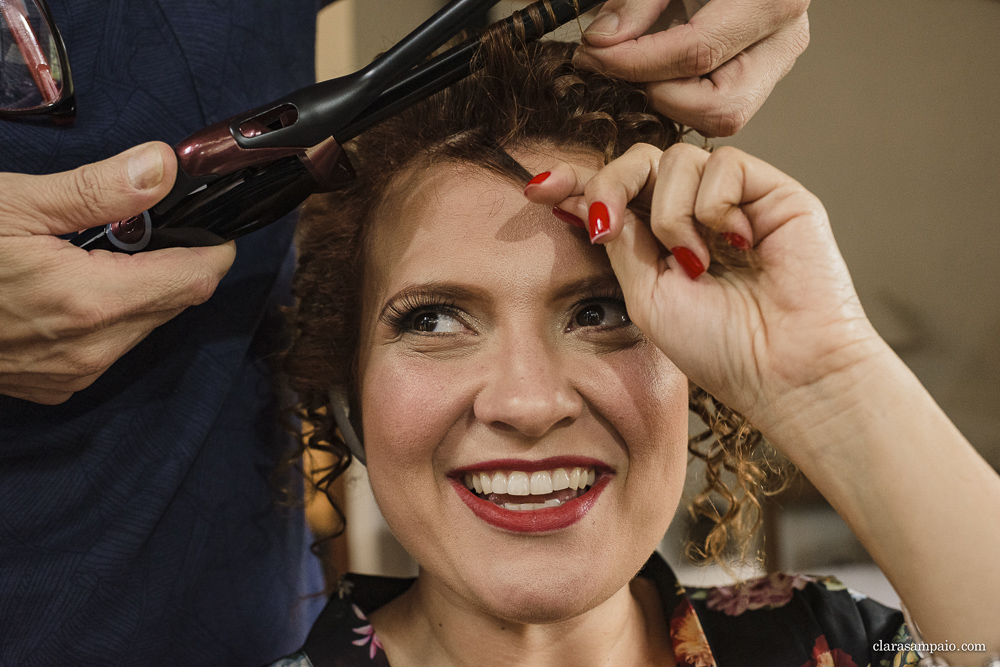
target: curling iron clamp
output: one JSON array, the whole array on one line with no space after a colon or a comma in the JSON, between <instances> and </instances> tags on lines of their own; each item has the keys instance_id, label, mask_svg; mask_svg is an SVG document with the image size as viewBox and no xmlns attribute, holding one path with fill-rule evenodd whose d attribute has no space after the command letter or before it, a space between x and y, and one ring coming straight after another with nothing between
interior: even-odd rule
<instances>
[{"instance_id":1,"label":"curling iron clamp","mask_svg":"<svg viewBox=\"0 0 1000 667\"><path fill-rule=\"evenodd\" d=\"M131 253L162 248L217 245L254 231L283 217L313 193L332 191L355 176L341 145L384 119L462 79L476 69L475 57L480 38L472 38L417 66L461 30L479 13L499 0L454 0L372 63L352 74L308 86L266 105L212 125L193 134L174 147L179 166L174 186L163 200L138 216L81 232L70 241L78 247ZM535 4L544 20L537 26L529 14L530 7L515 14L522 19L527 41L535 40L597 5L600 0L549 0L550 13L541 0ZM514 15L490 27L513 30Z\"/></svg>"}]
</instances>

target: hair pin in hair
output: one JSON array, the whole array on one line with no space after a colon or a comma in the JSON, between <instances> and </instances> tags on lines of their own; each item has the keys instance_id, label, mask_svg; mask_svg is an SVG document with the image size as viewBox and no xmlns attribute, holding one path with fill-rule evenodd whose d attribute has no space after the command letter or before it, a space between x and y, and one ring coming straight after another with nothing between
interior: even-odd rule
<instances>
[{"instance_id":1,"label":"hair pin in hair","mask_svg":"<svg viewBox=\"0 0 1000 667\"><path fill-rule=\"evenodd\" d=\"M362 465L366 465L366 459L364 445L354 428L349 418L350 410L346 389L338 386L331 389L329 393L329 400L334 419L343 440L351 453Z\"/></svg>"}]
</instances>

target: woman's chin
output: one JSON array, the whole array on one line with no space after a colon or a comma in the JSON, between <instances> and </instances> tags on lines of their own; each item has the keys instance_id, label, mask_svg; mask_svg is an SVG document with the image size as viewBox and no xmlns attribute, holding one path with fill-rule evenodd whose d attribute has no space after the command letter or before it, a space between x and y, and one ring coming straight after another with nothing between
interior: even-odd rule
<instances>
[{"instance_id":1,"label":"woman's chin","mask_svg":"<svg viewBox=\"0 0 1000 667\"><path fill-rule=\"evenodd\" d=\"M494 618L507 622L526 625L537 625L554 624L576 618L598 605L601 601L589 596L576 593L570 594L554 594L550 592L540 593L532 591L530 592L514 592L505 599L487 602L483 611Z\"/></svg>"},{"instance_id":2,"label":"woman's chin","mask_svg":"<svg viewBox=\"0 0 1000 667\"><path fill-rule=\"evenodd\" d=\"M496 578L475 587L470 596L473 604L489 615L501 620L521 624L551 624L575 618L599 605L628 583L628 581L595 580L592 572L571 573L564 570L560 572L539 572L525 573L521 576Z\"/></svg>"}]
</instances>

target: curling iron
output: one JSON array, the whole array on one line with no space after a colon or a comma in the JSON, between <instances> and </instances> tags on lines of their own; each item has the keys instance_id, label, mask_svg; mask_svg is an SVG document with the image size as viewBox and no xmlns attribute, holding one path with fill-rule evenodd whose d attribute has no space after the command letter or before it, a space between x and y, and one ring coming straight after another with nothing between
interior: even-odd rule
<instances>
[{"instance_id":1,"label":"curling iron","mask_svg":"<svg viewBox=\"0 0 1000 667\"><path fill-rule=\"evenodd\" d=\"M176 182L164 199L140 215L81 232L70 241L78 247L131 253L162 248L217 245L255 231L283 217L313 193L331 191L354 177L354 171L341 147L344 143L379 122L458 81L477 69L475 57L480 41L476 36L415 67L460 31L477 14L499 0L453 0L372 63L354 73L308 86L263 106L208 126L175 145L178 167ZM493 26L512 31L516 15L522 19L527 41L533 41L597 5L601 0L550 0L535 2L543 19L537 26L527 8Z\"/></svg>"}]
</instances>

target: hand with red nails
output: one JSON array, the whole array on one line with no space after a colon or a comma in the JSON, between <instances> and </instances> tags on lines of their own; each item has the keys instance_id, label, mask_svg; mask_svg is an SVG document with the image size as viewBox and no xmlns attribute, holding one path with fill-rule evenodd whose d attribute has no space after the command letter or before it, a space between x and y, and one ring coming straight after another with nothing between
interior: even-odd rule
<instances>
[{"instance_id":1,"label":"hand with red nails","mask_svg":"<svg viewBox=\"0 0 1000 667\"><path fill-rule=\"evenodd\" d=\"M923 628L940 638L988 636L995 624L997 602L966 617L954 614L984 586L1000 587L1000 575L991 564L1000 545L1000 531L994 530L1000 511L1000 478L961 434L914 375L879 336L864 313L820 202L798 182L762 161L730 147L712 153L681 143L663 151L641 143L604 167L569 163L549 164L549 177L525 189L525 197L536 203L556 206L567 216L589 220L591 241L597 232L621 286L631 321L694 383L749 419L776 448L780 449L830 502L882 569ZM748 266L719 265L705 241L746 256ZM899 493L901 478L919 487L919 493ZM649 210L648 220L637 217L631 210ZM986 513L961 511L966 507L989 508Z\"/></svg>"},{"instance_id":2,"label":"hand with red nails","mask_svg":"<svg viewBox=\"0 0 1000 667\"><path fill-rule=\"evenodd\" d=\"M808 0L673 0L608 0L584 34L585 44L578 49L574 62L586 68L599 70L633 81L648 82L647 89L657 109L674 120L693 127L706 136L731 136L743 127L764 102L779 80L786 75L809 43ZM670 18L664 12L680 14L679 9L687 10L690 20L646 35L656 21Z\"/></svg>"},{"instance_id":3,"label":"hand with red nails","mask_svg":"<svg viewBox=\"0 0 1000 667\"><path fill-rule=\"evenodd\" d=\"M696 383L761 426L781 419L785 397L804 387L823 382L865 356L889 351L864 316L845 265L836 248L824 208L815 196L777 169L734 148L723 148L711 153L687 144L676 144L664 152L649 145L638 145L596 173L575 165L555 164L548 179L525 190L530 201L558 206L563 213L588 221L591 239L604 244L623 289L631 319ZM755 253L759 269L715 269L703 234L711 229L739 250ZM650 208L650 222L643 222L625 206L637 200Z\"/></svg>"},{"instance_id":4,"label":"hand with red nails","mask_svg":"<svg viewBox=\"0 0 1000 667\"><path fill-rule=\"evenodd\" d=\"M172 150L164 143L151 143L131 149L117 156L64 173L41 176L0 173L0 355L0 394L45 404L63 403L75 392L88 387L118 359L157 327L191 306L207 300L236 257L234 244L205 248L177 248L133 255L83 250L56 236L139 215L160 200L172 186L177 165Z\"/></svg>"}]
</instances>

